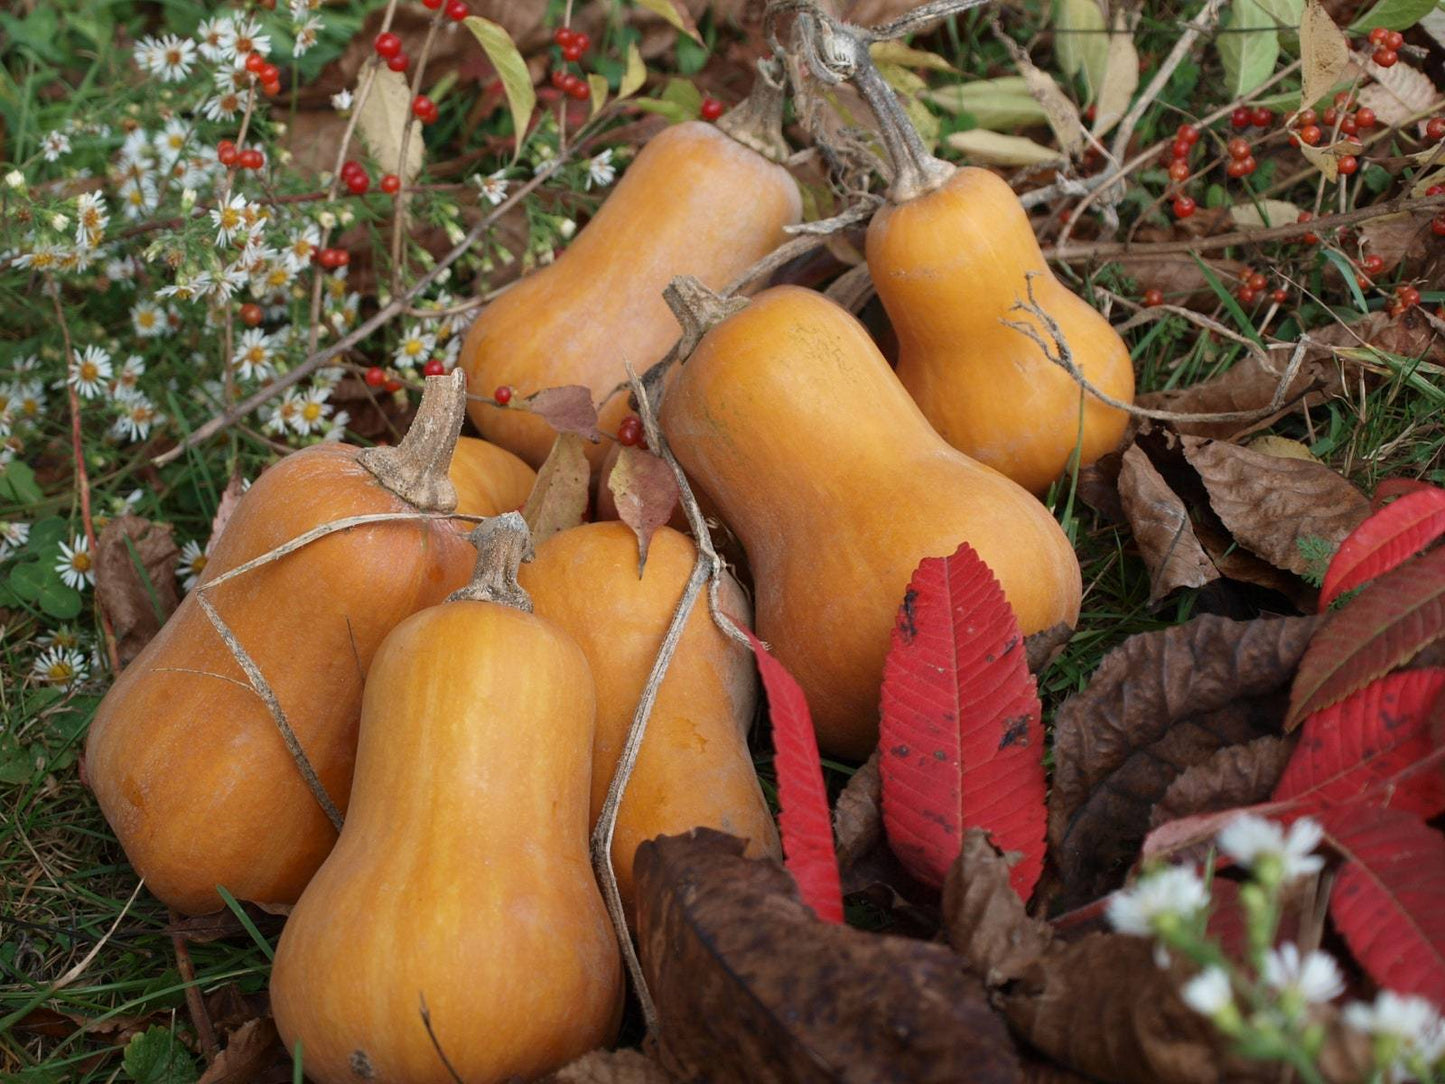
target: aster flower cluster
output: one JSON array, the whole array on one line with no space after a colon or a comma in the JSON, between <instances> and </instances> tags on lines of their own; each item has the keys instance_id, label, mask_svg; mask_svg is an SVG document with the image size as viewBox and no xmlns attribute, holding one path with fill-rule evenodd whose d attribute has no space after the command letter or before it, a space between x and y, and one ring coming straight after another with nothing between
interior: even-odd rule
<instances>
[{"instance_id":1,"label":"aster flower cluster","mask_svg":"<svg viewBox=\"0 0 1445 1084\"><path fill-rule=\"evenodd\" d=\"M1324 866L1324 857L1314 852L1324 837L1320 824L1306 817L1288 826L1251 814L1241 814L1229 822L1216 838L1218 850L1252 875L1238 895L1246 918L1249 946L1248 967L1230 960L1205 931L1213 893L1203 877L1192 866L1168 866L1148 872L1129 887L1110 896L1106 916L1118 932L1157 939L1156 958L1165 967L1178 955L1199 968L1179 991L1186 1005L1210 1019L1244 1056L1287 1063L1306 1081L1322 1080L1315 1063L1324 1040L1322 1014L1345 993L1344 977L1334 956L1318 949L1305 950L1291 941L1276 944L1283 892L1300 879L1315 876ZM1438 1009L1423 998L1383 989L1372 1003L1350 1002L1339 1013L1346 1025L1370 1037L1379 1081L1428 1083L1445 1080L1445 1024Z\"/></svg>"}]
</instances>

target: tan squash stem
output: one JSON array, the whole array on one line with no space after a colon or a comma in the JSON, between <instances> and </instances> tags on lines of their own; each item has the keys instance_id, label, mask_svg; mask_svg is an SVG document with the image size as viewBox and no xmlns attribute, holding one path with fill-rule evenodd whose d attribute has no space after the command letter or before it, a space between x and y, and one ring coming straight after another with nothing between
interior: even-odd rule
<instances>
[{"instance_id":1,"label":"tan squash stem","mask_svg":"<svg viewBox=\"0 0 1445 1084\"><path fill-rule=\"evenodd\" d=\"M782 117L786 83L782 65L776 58L761 58L757 63L757 77L751 91L745 100L716 121L716 127L740 143L772 161L781 162L789 156L789 149L782 132Z\"/></svg>"},{"instance_id":2,"label":"tan squash stem","mask_svg":"<svg viewBox=\"0 0 1445 1084\"><path fill-rule=\"evenodd\" d=\"M746 307L748 301L744 298L728 298L715 293L693 276L676 276L664 290L664 298L683 329L683 333L676 348L676 358L683 359L689 356L703 335L718 323Z\"/></svg>"},{"instance_id":3,"label":"tan squash stem","mask_svg":"<svg viewBox=\"0 0 1445 1084\"><path fill-rule=\"evenodd\" d=\"M528 592L518 584L517 575L520 564L532 558L532 541L527 525L520 513L511 512L484 520L469 534L469 539L479 552L471 583L448 596L447 602L467 600L500 603L528 613L533 612L533 604Z\"/></svg>"},{"instance_id":4,"label":"tan squash stem","mask_svg":"<svg viewBox=\"0 0 1445 1084\"><path fill-rule=\"evenodd\" d=\"M358 456L358 462L378 478L386 488L421 510L448 513L456 510L457 493L447 475L466 410L466 374L459 368L448 375L427 378L421 403L411 427L398 446L364 449Z\"/></svg>"}]
</instances>

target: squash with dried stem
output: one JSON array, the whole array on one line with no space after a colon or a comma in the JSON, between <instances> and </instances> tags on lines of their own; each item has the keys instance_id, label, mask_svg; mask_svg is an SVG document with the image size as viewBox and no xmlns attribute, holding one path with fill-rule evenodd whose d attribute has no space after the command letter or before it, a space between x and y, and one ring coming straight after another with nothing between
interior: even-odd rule
<instances>
[{"instance_id":1,"label":"squash with dried stem","mask_svg":"<svg viewBox=\"0 0 1445 1084\"><path fill-rule=\"evenodd\" d=\"M632 861L638 844L661 834L682 834L695 827L712 827L748 841L748 854L780 856L776 829L758 782L746 741L757 701L755 665L748 649L730 640L717 628L704 604L693 609L661 686L619 811L612 848L612 861L625 907L633 913ZM558 533L537 547L536 559L521 570L519 581L532 597L538 614L554 621L577 641L589 661L598 693L598 723L594 747L591 810L594 823L602 807L654 660L695 563L697 548L684 534L663 525L652 536L640 575L638 539L627 525L613 521L583 525ZM721 607L737 622L750 619L748 600L729 577L720 590Z\"/></svg>"},{"instance_id":2,"label":"squash with dried stem","mask_svg":"<svg viewBox=\"0 0 1445 1084\"><path fill-rule=\"evenodd\" d=\"M659 419L680 465L710 494L747 552L754 579L757 632L804 687L823 750L862 760L876 743L883 662L909 579L922 557L949 555L966 540L991 567L1027 634L1076 620L1081 600L1081 571L1068 539L1044 506L1016 483L952 448L932 429L856 318L821 294L790 285L768 289L728 316L698 284L679 281L670 292L683 317L702 336L667 391Z\"/></svg>"},{"instance_id":3,"label":"squash with dried stem","mask_svg":"<svg viewBox=\"0 0 1445 1084\"><path fill-rule=\"evenodd\" d=\"M801 220L801 195L792 177L760 148L780 156L781 89L760 78L754 93L768 102L733 111L740 115L730 127L695 121L669 127L646 144L597 213L555 262L525 277L484 309L470 328L459 362L479 391L510 385L517 400L547 387L575 384L587 385L602 404L599 427L612 434L628 410L626 393L612 394L626 380L625 363L641 372L664 355L676 338L676 327L660 295L673 276L688 273L719 289L785 240L784 227ZM479 401L471 406L471 417L481 434L539 468L556 435L542 418L519 409L500 410ZM606 443L588 448L594 472L607 450Z\"/></svg>"},{"instance_id":4,"label":"squash with dried stem","mask_svg":"<svg viewBox=\"0 0 1445 1084\"><path fill-rule=\"evenodd\" d=\"M471 585L398 625L379 648L367 681L350 814L339 841L289 917L277 950L271 981L271 1005L287 1050L301 1044L307 1077L321 1084L352 1084L360 1080L414 1084L489 1084L538 1077L615 1038L624 993L618 945L589 862L588 811L595 704L591 674L582 651L557 625L535 615L515 576L530 543L521 515L510 513L477 527L478 567Z\"/></svg>"},{"instance_id":5,"label":"squash with dried stem","mask_svg":"<svg viewBox=\"0 0 1445 1084\"><path fill-rule=\"evenodd\" d=\"M379 644L397 623L466 582L472 550L445 518L370 523L330 533L212 588L221 576L323 526L354 516L452 511L456 497L445 473L464 413L465 385L458 375L429 378L421 410L400 446L364 450L330 442L291 454L262 474L240 501L216 543L201 580L158 634L119 677L102 702L89 731L84 760L86 778L126 854L153 894L181 913L196 914L222 909L219 884L241 899L279 905L293 903L336 841L335 812L347 808L365 675ZM274 716L203 607L200 593L268 684L314 777L307 781Z\"/></svg>"},{"instance_id":6,"label":"squash with dried stem","mask_svg":"<svg viewBox=\"0 0 1445 1084\"><path fill-rule=\"evenodd\" d=\"M457 514L488 517L522 509L536 481L536 472L521 459L505 449L478 438L464 436L459 439L448 473L457 493ZM471 527L458 520L458 528L469 531Z\"/></svg>"}]
</instances>

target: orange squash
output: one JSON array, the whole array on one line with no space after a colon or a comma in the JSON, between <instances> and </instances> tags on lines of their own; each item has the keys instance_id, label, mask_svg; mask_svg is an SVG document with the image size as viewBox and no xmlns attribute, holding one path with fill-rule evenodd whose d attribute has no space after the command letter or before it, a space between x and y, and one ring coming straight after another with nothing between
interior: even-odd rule
<instances>
[{"instance_id":1,"label":"orange squash","mask_svg":"<svg viewBox=\"0 0 1445 1084\"><path fill-rule=\"evenodd\" d=\"M665 130L646 145L591 221L554 263L527 276L489 305L472 324L460 357L474 387L484 392L508 384L517 399L547 387L574 384L589 386L598 400L611 396L601 409L601 428L612 433L628 410L626 394L610 394L626 379L625 362L640 372L663 355L677 338L677 329L661 294L674 275L691 274L713 287L721 287L786 239L782 228L801 219L801 198L795 182L783 168L709 123L688 121ZM540 417L520 410L500 410L477 401L471 405L472 420L483 436L539 468L556 435ZM608 449L605 443L588 447L594 471Z\"/></svg>"},{"instance_id":2,"label":"orange squash","mask_svg":"<svg viewBox=\"0 0 1445 1084\"><path fill-rule=\"evenodd\" d=\"M458 441L448 474L457 492L457 513L486 517L520 509L525 503L536 480L536 472L519 458L506 450L484 440L462 436ZM459 528L470 532L471 526L458 520Z\"/></svg>"},{"instance_id":3,"label":"orange squash","mask_svg":"<svg viewBox=\"0 0 1445 1084\"><path fill-rule=\"evenodd\" d=\"M452 1069L470 1084L533 1079L616 1037L622 994L620 953L588 859L588 806L594 719L592 679L582 652L559 627L530 613L514 577L527 537L520 516L512 513L479 527L478 576L471 587L399 624L378 650L367 679L351 808L340 839L288 919L274 960L270 1002L286 1048L301 1044L306 1077L321 1084L452 1084ZM429 1012L433 1041L420 1013Z\"/></svg>"},{"instance_id":4,"label":"orange squash","mask_svg":"<svg viewBox=\"0 0 1445 1084\"><path fill-rule=\"evenodd\" d=\"M86 777L126 854L153 894L178 911L195 915L222 908L218 883L245 901L292 903L335 843L335 830L289 754L273 718L201 608L193 589L157 636L119 677L102 702L88 734L85 761ZM271 685L303 750L335 807L345 810L350 789L364 676L382 639L403 618L440 600L466 580L472 550L445 519L415 522L387 522L340 530L217 587L206 596ZM202 585L316 527L355 515L449 509L454 499L444 470L463 415L464 389L450 378L429 378L426 400L408 436L397 449L361 449L324 443L288 456L260 476L239 503L209 558Z\"/></svg>"},{"instance_id":5,"label":"orange squash","mask_svg":"<svg viewBox=\"0 0 1445 1084\"><path fill-rule=\"evenodd\" d=\"M929 425L857 320L825 296L788 285L763 291L743 310L712 326L680 369L661 406L662 428L681 464L713 498L747 552L754 579L758 632L803 686L824 751L861 760L876 743L879 692L888 639L912 572L923 557L949 555L965 540L988 562L1015 610L1025 634L1076 620L1081 598L1080 570L1074 552L1058 524L1035 498L1006 477L948 446Z\"/></svg>"},{"instance_id":6,"label":"orange squash","mask_svg":"<svg viewBox=\"0 0 1445 1084\"><path fill-rule=\"evenodd\" d=\"M749 841L748 854L780 856L776 829L759 785L745 739L756 705L755 666L748 650L728 640L712 622L705 597L691 613L652 710L645 738L619 810L612 851L613 865L629 915L633 904L632 861L638 844L661 834L682 834L695 827L711 827ZM533 562L522 569L518 580L531 595L538 614L554 621L577 641L589 661L598 693L598 723L594 745L591 811L594 824L605 799L636 708L658 650L693 567L697 550L689 538L665 525L653 533L643 573L638 575L638 542L630 527L615 521L589 524L559 532L538 547ZM747 600L731 579L721 594L722 610L743 623L750 618Z\"/></svg>"}]
</instances>

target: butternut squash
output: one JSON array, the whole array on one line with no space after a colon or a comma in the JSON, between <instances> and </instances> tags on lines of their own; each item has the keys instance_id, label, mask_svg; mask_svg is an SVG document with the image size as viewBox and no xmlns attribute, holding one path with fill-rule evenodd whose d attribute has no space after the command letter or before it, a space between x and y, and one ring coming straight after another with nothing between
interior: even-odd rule
<instances>
[{"instance_id":1,"label":"butternut squash","mask_svg":"<svg viewBox=\"0 0 1445 1084\"><path fill-rule=\"evenodd\" d=\"M481 393L508 384L518 399L546 387L582 383L602 401L600 428L611 433L628 410L626 394L611 394L626 378L626 361L640 372L663 355L678 336L661 293L673 276L686 273L720 288L786 239L782 228L801 219L801 199L796 184L783 168L710 123L686 122L667 129L647 143L593 219L554 263L527 276L488 306L471 326L459 361ZM540 417L518 410L500 410L477 401L470 409L474 423L485 438L515 453L536 469L544 460L556 435ZM594 472L608 448L605 442L587 449Z\"/></svg>"},{"instance_id":2,"label":"butternut squash","mask_svg":"<svg viewBox=\"0 0 1445 1084\"><path fill-rule=\"evenodd\" d=\"M708 330L674 380L660 409L663 430L682 466L710 493L747 552L755 584L757 631L804 687L823 750L861 760L876 743L879 689L889 636L911 574L922 557L948 555L966 540L993 569L1027 634L1076 619L1081 597L1080 567L1068 540L1045 508L1016 483L950 447L934 432L856 319L832 301L810 290L785 286L763 291L741 310Z\"/></svg>"},{"instance_id":3,"label":"butternut squash","mask_svg":"<svg viewBox=\"0 0 1445 1084\"><path fill-rule=\"evenodd\" d=\"M464 436L459 439L448 473L457 493L457 512L466 515L493 516L520 509L525 503L536 480L536 472L519 458L501 447L480 439ZM458 520L458 528L469 532L472 527Z\"/></svg>"},{"instance_id":4,"label":"butternut squash","mask_svg":"<svg viewBox=\"0 0 1445 1084\"><path fill-rule=\"evenodd\" d=\"M516 564L529 543L520 515L511 513L478 527L479 560L474 584L398 625L377 651L366 685L351 809L339 841L289 916L274 960L270 1002L286 1048L301 1044L306 1077L321 1084L452 1084L452 1069L469 1084L535 1078L616 1037L622 996L620 952L588 859L588 807L595 704L588 663L575 643L553 623L534 615L516 584ZM426 1006L435 1044L421 1016Z\"/></svg>"},{"instance_id":5,"label":"butternut squash","mask_svg":"<svg viewBox=\"0 0 1445 1084\"><path fill-rule=\"evenodd\" d=\"M661 834L682 834L695 827L711 827L749 841L748 854L781 856L774 822L760 789L745 738L757 705L755 666L748 650L728 640L713 623L705 599L691 613L652 710L646 735L618 813L611 858L628 914L633 908L632 863L638 844ZM558 533L539 546L534 561L522 568L518 581L532 596L538 615L552 620L574 638L587 657L598 692L598 722L593 751L591 815L595 826L646 681L697 555L693 542L666 525L653 534L642 576L638 574L638 539L626 525L613 521L583 525ZM747 600L731 579L721 595L723 610L742 623L750 618Z\"/></svg>"},{"instance_id":6,"label":"butternut squash","mask_svg":"<svg viewBox=\"0 0 1445 1084\"><path fill-rule=\"evenodd\" d=\"M158 635L117 679L97 711L86 742L86 777L126 854L153 894L178 911L194 915L222 908L218 883L245 901L292 903L335 843L336 831L287 750L274 720L197 601L197 589L189 594ZM206 596L270 684L325 792L340 811L348 805L364 676L383 637L403 618L438 601L466 581L472 550L445 519L415 522L384 522L335 532L215 588ZM426 398L411 431L397 448L367 450L326 443L289 455L260 476L239 503L211 554L202 585L324 523L363 514L450 510L455 498L444 471L465 409L460 375L429 378Z\"/></svg>"}]
</instances>

